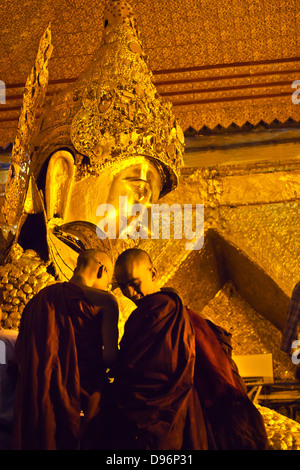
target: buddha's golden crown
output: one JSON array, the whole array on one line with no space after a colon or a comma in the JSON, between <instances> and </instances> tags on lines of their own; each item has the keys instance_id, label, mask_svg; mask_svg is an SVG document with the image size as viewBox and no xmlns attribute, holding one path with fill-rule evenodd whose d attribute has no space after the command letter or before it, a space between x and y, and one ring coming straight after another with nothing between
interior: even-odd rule
<instances>
[{"instance_id":1,"label":"buddha's golden crown","mask_svg":"<svg viewBox=\"0 0 300 470\"><path fill-rule=\"evenodd\" d=\"M183 165L184 135L172 111L172 105L161 98L151 80L152 73L148 68L145 55L143 51L131 6L126 0L110 0L104 12L104 29L101 44L88 67L68 89L54 97L44 110L36 143L36 151L32 160L33 175L37 176L48 157L55 151L62 148L69 148L74 154L77 167L77 177L81 178L88 174L96 174L120 161L143 155L152 161L160 171L163 178L161 197L176 187L180 171Z\"/></svg>"}]
</instances>

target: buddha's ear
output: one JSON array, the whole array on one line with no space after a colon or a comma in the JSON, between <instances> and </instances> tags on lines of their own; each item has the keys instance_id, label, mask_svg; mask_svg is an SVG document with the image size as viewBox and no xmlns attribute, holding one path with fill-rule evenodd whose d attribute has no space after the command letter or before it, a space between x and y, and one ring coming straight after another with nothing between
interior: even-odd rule
<instances>
[{"instance_id":1,"label":"buddha's ear","mask_svg":"<svg viewBox=\"0 0 300 470\"><path fill-rule=\"evenodd\" d=\"M52 155L49 161L46 177L45 193L47 217L50 221L54 216L63 219L65 213L75 169L73 157L71 153L65 150L59 150Z\"/></svg>"}]
</instances>

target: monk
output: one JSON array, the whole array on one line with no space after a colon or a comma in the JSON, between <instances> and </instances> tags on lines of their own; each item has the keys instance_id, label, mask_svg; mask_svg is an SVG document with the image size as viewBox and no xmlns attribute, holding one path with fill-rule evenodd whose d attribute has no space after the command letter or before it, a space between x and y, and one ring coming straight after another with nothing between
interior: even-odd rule
<instances>
[{"instance_id":1,"label":"monk","mask_svg":"<svg viewBox=\"0 0 300 470\"><path fill-rule=\"evenodd\" d=\"M118 352L118 305L114 296L107 291L113 275L113 265L106 253L98 250L87 250L78 255L77 266L69 282L53 284L41 290L26 306L23 312L15 348L16 361L18 365L18 377L15 400L15 419L12 445L12 449L29 450L62 450L85 449L101 449L107 447L106 418L105 411L107 407L109 381L106 370L114 365Z\"/></svg>"},{"instance_id":2,"label":"monk","mask_svg":"<svg viewBox=\"0 0 300 470\"><path fill-rule=\"evenodd\" d=\"M161 450L207 450L211 449L252 450L267 448L267 437L262 417L252 402L248 399L243 382L229 356L230 346L225 332L185 307L176 291L159 289L157 273L147 253L138 249L125 250L118 258L115 267L116 280L124 295L132 300L137 306L126 322L120 346L119 362L115 373L116 421L117 425L115 430L116 446L120 449Z\"/></svg>"}]
</instances>

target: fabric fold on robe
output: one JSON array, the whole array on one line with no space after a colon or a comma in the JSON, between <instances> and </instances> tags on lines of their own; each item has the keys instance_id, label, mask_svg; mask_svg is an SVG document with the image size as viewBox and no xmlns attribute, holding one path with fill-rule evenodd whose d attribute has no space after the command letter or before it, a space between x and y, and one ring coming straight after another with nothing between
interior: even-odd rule
<instances>
[{"instance_id":1,"label":"fabric fold on robe","mask_svg":"<svg viewBox=\"0 0 300 470\"><path fill-rule=\"evenodd\" d=\"M29 301L23 312L15 348L15 359L18 366L18 377L15 398L15 418L12 443L12 450L73 450L78 449L81 435L81 422L80 413L83 408L85 411L92 410L91 420L98 412L101 393L91 393L88 389L88 380L81 386L74 326L80 317L87 317L93 313L81 288L71 283L56 283L45 288Z\"/></svg>"},{"instance_id":2,"label":"fabric fold on robe","mask_svg":"<svg viewBox=\"0 0 300 470\"><path fill-rule=\"evenodd\" d=\"M268 450L268 439L262 416L247 395L246 387L231 356L232 349L231 342L231 335L220 327L202 317L191 309L186 308L194 327L196 343L195 385L199 398L205 410L205 414L211 440L210 447L219 450Z\"/></svg>"},{"instance_id":3,"label":"fabric fold on robe","mask_svg":"<svg viewBox=\"0 0 300 470\"><path fill-rule=\"evenodd\" d=\"M208 449L205 424L198 398L193 385L195 354L195 340L191 324L186 312L182 312L180 304L164 293L157 293L145 297L139 301L138 307L130 316L125 325L123 338L120 343L120 359L114 382L117 410L114 429L115 447L119 449L162 450L193 449Z\"/></svg>"},{"instance_id":4,"label":"fabric fold on robe","mask_svg":"<svg viewBox=\"0 0 300 470\"><path fill-rule=\"evenodd\" d=\"M120 344L120 365L115 378L116 396L118 405L117 422L118 427L117 431L119 448L135 448L157 450L205 450L254 450L267 449L268 441L262 417L247 395L245 386L231 357L230 335L221 328L206 320L191 310L184 307L180 298L175 292L164 289L158 293L149 295L138 301L138 305L125 324L124 335Z\"/></svg>"}]
</instances>

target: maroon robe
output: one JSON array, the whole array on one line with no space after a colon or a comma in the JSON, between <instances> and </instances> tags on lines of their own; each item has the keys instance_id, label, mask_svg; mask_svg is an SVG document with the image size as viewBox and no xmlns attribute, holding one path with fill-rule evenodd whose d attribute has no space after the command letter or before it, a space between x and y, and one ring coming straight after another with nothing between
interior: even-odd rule
<instances>
[{"instance_id":1,"label":"maroon robe","mask_svg":"<svg viewBox=\"0 0 300 470\"><path fill-rule=\"evenodd\" d=\"M207 430L210 437L210 448L218 450L268 450L268 439L262 416L247 395L246 387L231 356L232 349L231 344L231 335L220 327L205 319L186 307L194 328L196 341L196 357L194 381L198 396L205 411Z\"/></svg>"},{"instance_id":2,"label":"maroon robe","mask_svg":"<svg viewBox=\"0 0 300 470\"><path fill-rule=\"evenodd\" d=\"M247 396L243 383L234 365L226 354L228 337L222 329L215 327L215 333L207 321L184 307L179 297L173 292L162 291L139 299L137 309L133 312L125 324L124 335L120 344L120 362L115 377L115 390L117 405L115 433L115 446L120 449L163 450L247 449L265 449L267 445L267 438L262 418Z\"/></svg>"},{"instance_id":3,"label":"maroon robe","mask_svg":"<svg viewBox=\"0 0 300 470\"><path fill-rule=\"evenodd\" d=\"M164 450L193 449L207 449L208 445L204 420L200 404L193 383L195 356L195 339L192 326L186 311L182 311L180 304L169 296L162 292L146 296L139 301L138 307L130 316L125 325L124 334L120 344L120 359L114 382L116 391L117 409L115 420L116 424L114 431L115 447L119 449Z\"/></svg>"},{"instance_id":4,"label":"maroon robe","mask_svg":"<svg viewBox=\"0 0 300 470\"><path fill-rule=\"evenodd\" d=\"M73 283L57 283L41 290L26 306L23 312L15 348L16 358L19 372L15 397L15 419L12 446L14 450L70 450L78 448L82 432L80 412L84 411L93 425L98 418L101 394L106 381L105 368L102 357L101 318L101 308L93 306L89 303L82 289ZM87 424L84 420L85 430Z\"/></svg>"}]
</instances>

